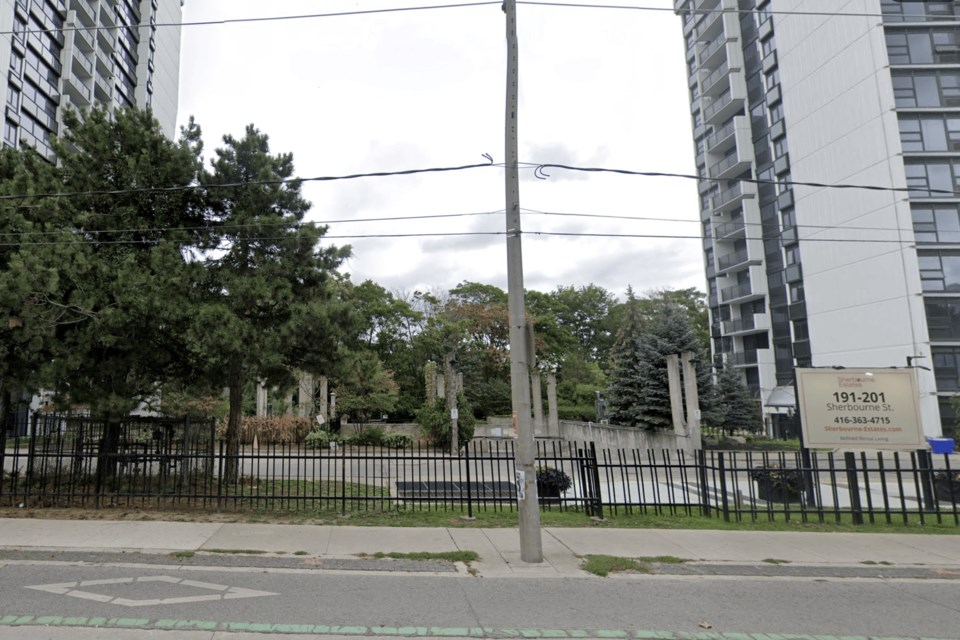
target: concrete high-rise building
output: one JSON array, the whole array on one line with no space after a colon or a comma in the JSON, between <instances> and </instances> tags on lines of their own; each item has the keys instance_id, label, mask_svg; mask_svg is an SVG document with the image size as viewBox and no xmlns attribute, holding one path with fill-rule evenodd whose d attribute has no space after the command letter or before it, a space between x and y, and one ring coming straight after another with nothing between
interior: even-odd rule
<instances>
[{"instance_id":1,"label":"concrete high-rise building","mask_svg":"<svg viewBox=\"0 0 960 640\"><path fill-rule=\"evenodd\" d=\"M960 3L882 0L675 0L674 8L683 21L697 168L704 180L698 181L714 358L743 371L744 378L762 401L767 422L775 433L792 428L794 366L887 367L917 365L923 430L928 436L953 433L951 398L960 392L960 174ZM870 190L805 186L786 182L870 185L900 189Z\"/></svg>"},{"instance_id":2,"label":"concrete high-rise building","mask_svg":"<svg viewBox=\"0 0 960 640\"><path fill-rule=\"evenodd\" d=\"M174 136L177 116L179 75L181 0L0 0L0 81L6 86L5 115L3 142L8 146L29 145L53 161L53 153L49 143L63 125L64 109L69 106L79 111L93 106L150 108L168 136Z\"/></svg>"}]
</instances>

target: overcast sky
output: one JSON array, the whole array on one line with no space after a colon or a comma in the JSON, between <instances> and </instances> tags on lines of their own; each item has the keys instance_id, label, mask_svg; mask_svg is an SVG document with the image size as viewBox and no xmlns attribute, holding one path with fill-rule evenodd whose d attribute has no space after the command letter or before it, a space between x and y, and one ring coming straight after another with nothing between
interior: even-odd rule
<instances>
[{"instance_id":1,"label":"overcast sky","mask_svg":"<svg viewBox=\"0 0 960 640\"><path fill-rule=\"evenodd\" d=\"M194 116L203 129L208 160L226 132L239 137L250 122L270 136L272 152L293 152L297 176L306 177L464 165L504 158L505 22L500 6L490 5L183 28L179 120ZM681 22L672 12L520 5L517 12L520 49L520 161L683 173L694 173ZM530 169L520 174L525 286L542 291L594 283L622 296L629 284L636 289L704 287L701 244L697 239L603 238L534 235L540 232L695 236L699 232L696 183L691 180L576 173L551 169L549 180L537 180ZM352 245L354 256L345 267L355 283L370 279L393 291L448 289L465 280L506 287L506 252L504 235L403 238L355 238L373 234L503 232L504 170L494 167L457 172L304 184L304 195L314 204L308 218L329 223L329 242ZM445 4L456 0L285 0L277 4L256 0L191 0L184 5L184 21L280 16ZM606 1L602 3L669 8L672 0ZM358 219L443 215L460 214L450 218L362 222Z\"/></svg>"}]
</instances>

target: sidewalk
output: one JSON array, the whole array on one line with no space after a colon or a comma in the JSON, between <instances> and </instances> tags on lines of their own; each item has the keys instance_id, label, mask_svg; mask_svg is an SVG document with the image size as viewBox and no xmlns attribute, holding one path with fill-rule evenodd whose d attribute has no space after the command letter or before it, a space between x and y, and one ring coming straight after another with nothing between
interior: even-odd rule
<instances>
[{"instance_id":1,"label":"sidewalk","mask_svg":"<svg viewBox=\"0 0 960 640\"><path fill-rule=\"evenodd\" d=\"M253 550L266 553L295 554L325 559L354 558L360 553L476 551L481 559L473 565L479 575L487 577L578 577L586 575L580 568L580 557L593 554L633 557L671 556L702 563L757 564L773 560L792 564L834 567L887 563L897 566L914 565L945 570L960 576L960 535L881 534L642 529L543 528L542 533L543 563L526 563L521 560L519 530L508 528L417 528L168 522L90 521L0 518L0 549L155 553Z\"/></svg>"}]
</instances>

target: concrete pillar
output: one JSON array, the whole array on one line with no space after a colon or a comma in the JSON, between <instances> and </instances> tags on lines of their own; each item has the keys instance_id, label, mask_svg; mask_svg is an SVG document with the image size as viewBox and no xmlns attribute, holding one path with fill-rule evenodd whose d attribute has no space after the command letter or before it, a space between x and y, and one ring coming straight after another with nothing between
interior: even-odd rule
<instances>
[{"instance_id":1,"label":"concrete pillar","mask_svg":"<svg viewBox=\"0 0 960 640\"><path fill-rule=\"evenodd\" d=\"M542 395L540 370L534 367L530 374L531 381L533 412L533 426L535 435L545 435Z\"/></svg>"},{"instance_id":2,"label":"concrete pillar","mask_svg":"<svg viewBox=\"0 0 960 640\"><path fill-rule=\"evenodd\" d=\"M424 367L424 373L426 392L426 399L429 401L436 397L437 397L437 381L436 377L437 373L437 365L432 361L428 361Z\"/></svg>"},{"instance_id":3,"label":"concrete pillar","mask_svg":"<svg viewBox=\"0 0 960 640\"><path fill-rule=\"evenodd\" d=\"M337 415L336 406L336 392L331 390L330 395L330 418L331 420L335 419Z\"/></svg>"},{"instance_id":4,"label":"concrete pillar","mask_svg":"<svg viewBox=\"0 0 960 640\"><path fill-rule=\"evenodd\" d=\"M314 378L312 374L305 372L299 372L298 411L298 415L302 417L308 417L313 415L315 410L315 389Z\"/></svg>"},{"instance_id":5,"label":"concrete pillar","mask_svg":"<svg viewBox=\"0 0 960 640\"><path fill-rule=\"evenodd\" d=\"M556 373L551 371L547 375L548 422L547 435L554 437L561 437L559 422L557 394L557 386Z\"/></svg>"},{"instance_id":6,"label":"concrete pillar","mask_svg":"<svg viewBox=\"0 0 960 640\"><path fill-rule=\"evenodd\" d=\"M683 370L684 387L686 403L687 425L687 434L691 442L691 446L695 449L702 448L700 421L701 416L699 405L696 368L692 352L684 352L681 357Z\"/></svg>"},{"instance_id":7,"label":"concrete pillar","mask_svg":"<svg viewBox=\"0 0 960 640\"><path fill-rule=\"evenodd\" d=\"M683 436L687 435L687 424L684 418L683 393L683 389L681 385L680 358L678 354L669 354L666 359L670 403L671 407L672 419L674 432L678 435Z\"/></svg>"},{"instance_id":8,"label":"concrete pillar","mask_svg":"<svg viewBox=\"0 0 960 640\"><path fill-rule=\"evenodd\" d=\"M437 373L435 376L435 398L445 398L446 388L446 376L442 373Z\"/></svg>"},{"instance_id":9,"label":"concrete pillar","mask_svg":"<svg viewBox=\"0 0 960 640\"><path fill-rule=\"evenodd\" d=\"M328 378L325 376L319 376L319 383L320 387L319 394L318 415L322 416L325 422L330 418L328 402Z\"/></svg>"},{"instance_id":10,"label":"concrete pillar","mask_svg":"<svg viewBox=\"0 0 960 640\"><path fill-rule=\"evenodd\" d=\"M256 389L256 415L259 417L263 417L267 415L268 393L263 381L258 381Z\"/></svg>"}]
</instances>

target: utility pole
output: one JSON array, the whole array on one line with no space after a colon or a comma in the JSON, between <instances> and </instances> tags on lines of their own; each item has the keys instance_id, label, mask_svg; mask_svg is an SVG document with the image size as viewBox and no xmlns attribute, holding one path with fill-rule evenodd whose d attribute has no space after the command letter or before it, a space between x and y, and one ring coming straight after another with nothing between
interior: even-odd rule
<instances>
[{"instance_id":1,"label":"utility pole","mask_svg":"<svg viewBox=\"0 0 960 640\"><path fill-rule=\"evenodd\" d=\"M518 102L519 80L516 0L505 0L502 6L506 16L507 58L507 80L505 121L505 167L506 219L510 356L511 368L512 406L517 435L517 442L515 463L518 499L521 561L539 564L543 560L535 465L536 452L531 417L529 348L526 343L527 339L521 242L521 227L519 197L518 142Z\"/></svg>"}]
</instances>

